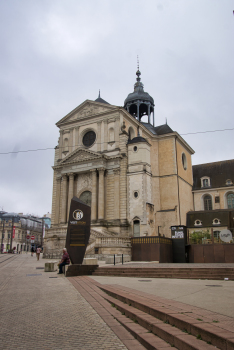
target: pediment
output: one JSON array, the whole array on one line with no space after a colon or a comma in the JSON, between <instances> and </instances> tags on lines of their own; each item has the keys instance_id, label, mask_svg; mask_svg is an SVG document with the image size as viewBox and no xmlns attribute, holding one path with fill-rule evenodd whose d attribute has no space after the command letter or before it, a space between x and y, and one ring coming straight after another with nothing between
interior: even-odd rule
<instances>
[{"instance_id":1,"label":"pediment","mask_svg":"<svg viewBox=\"0 0 234 350\"><path fill-rule=\"evenodd\" d=\"M104 157L103 155L98 154L95 152L82 149L78 149L80 150L76 150L69 155L60 162L59 165L63 165L67 164L80 162L88 160L100 159Z\"/></svg>"},{"instance_id":2,"label":"pediment","mask_svg":"<svg viewBox=\"0 0 234 350\"><path fill-rule=\"evenodd\" d=\"M59 127L60 127L65 124L65 125L71 122L73 122L90 118L92 116L98 115L107 112L109 112L114 111L112 110L116 108L116 106L109 105L102 103L97 102L88 100L87 100L77 107L58 122L55 124Z\"/></svg>"}]
</instances>

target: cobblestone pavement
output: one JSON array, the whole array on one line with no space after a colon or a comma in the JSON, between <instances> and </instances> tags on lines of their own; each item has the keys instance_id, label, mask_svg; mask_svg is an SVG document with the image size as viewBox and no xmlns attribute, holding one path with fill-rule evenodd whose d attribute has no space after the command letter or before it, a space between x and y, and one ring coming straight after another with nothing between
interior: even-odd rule
<instances>
[{"instance_id":1,"label":"cobblestone pavement","mask_svg":"<svg viewBox=\"0 0 234 350\"><path fill-rule=\"evenodd\" d=\"M0 320L1 324L0 331L0 349L5 350L21 349L28 350L48 350L73 349L85 350L87 349L118 350L127 349L124 345L96 312L65 277L52 273L45 273L43 269L35 269L38 267L44 267L45 259L38 261L28 253L20 255L0 255Z\"/></svg>"}]
</instances>

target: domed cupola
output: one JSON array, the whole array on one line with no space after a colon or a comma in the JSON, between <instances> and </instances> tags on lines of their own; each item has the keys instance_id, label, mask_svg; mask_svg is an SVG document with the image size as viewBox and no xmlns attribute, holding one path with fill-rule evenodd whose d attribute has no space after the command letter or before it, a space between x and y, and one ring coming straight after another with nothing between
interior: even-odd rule
<instances>
[{"instance_id":1,"label":"domed cupola","mask_svg":"<svg viewBox=\"0 0 234 350\"><path fill-rule=\"evenodd\" d=\"M140 77L141 73L139 70L139 66L138 64L138 69L136 73L137 77L137 81L134 86L134 92L129 94L127 98L125 99L124 103L124 107L129 113L140 121L143 116L146 115L148 116L148 123L152 124L151 119L151 112L153 115L153 126L154 124L154 101L152 97L146 92L144 90L144 86L142 82Z\"/></svg>"}]
</instances>

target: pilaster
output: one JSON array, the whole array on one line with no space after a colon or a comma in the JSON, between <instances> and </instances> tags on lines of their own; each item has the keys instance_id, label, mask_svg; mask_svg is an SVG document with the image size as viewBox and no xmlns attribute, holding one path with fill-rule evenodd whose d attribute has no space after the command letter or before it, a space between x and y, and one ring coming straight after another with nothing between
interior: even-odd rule
<instances>
[{"instance_id":1,"label":"pilaster","mask_svg":"<svg viewBox=\"0 0 234 350\"><path fill-rule=\"evenodd\" d=\"M91 170L92 174L92 194L91 211L91 220L93 221L97 220L97 174L96 169L93 169Z\"/></svg>"},{"instance_id":2,"label":"pilaster","mask_svg":"<svg viewBox=\"0 0 234 350\"><path fill-rule=\"evenodd\" d=\"M67 221L67 189L67 177L68 176L64 175L62 177L62 195L61 212L61 223L66 223Z\"/></svg>"},{"instance_id":3,"label":"pilaster","mask_svg":"<svg viewBox=\"0 0 234 350\"><path fill-rule=\"evenodd\" d=\"M105 169L104 168L100 168L99 170L98 168L99 174L99 185L98 202L98 218L99 220L103 220L104 218L104 201L105 197L104 188L104 173Z\"/></svg>"}]
</instances>

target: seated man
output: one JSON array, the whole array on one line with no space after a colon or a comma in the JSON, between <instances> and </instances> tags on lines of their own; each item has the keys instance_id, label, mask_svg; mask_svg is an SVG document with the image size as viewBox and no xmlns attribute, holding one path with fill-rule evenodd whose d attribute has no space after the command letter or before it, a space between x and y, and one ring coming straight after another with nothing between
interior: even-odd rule
<instances>
[{"instance_id":1,"label":"seated man","mask_svg":"<svg viewBox=\"0 0 234 350\"><path fill-rule=\"evenodd\" d=\"M63 266L71 264L70 263L70 259L66 248L63 248L63 255L61 260L59 264L58 263L59 269L59 273L57 274L63 274Z\"/></svg>"}]
</instances>

